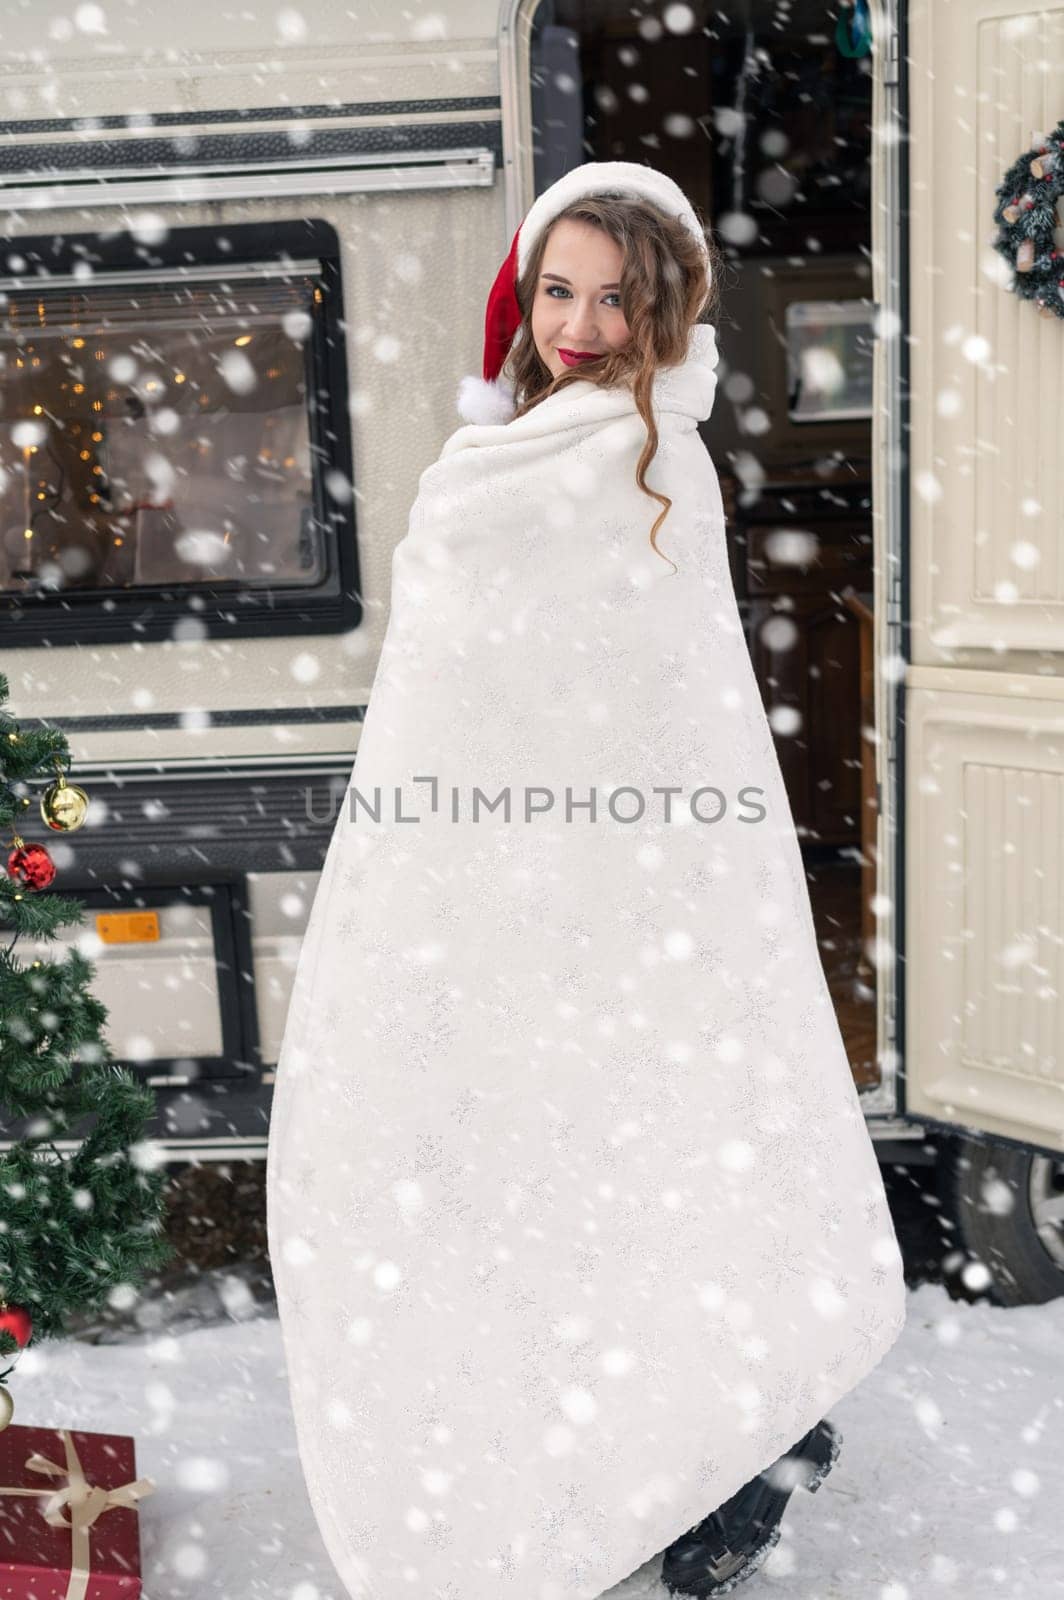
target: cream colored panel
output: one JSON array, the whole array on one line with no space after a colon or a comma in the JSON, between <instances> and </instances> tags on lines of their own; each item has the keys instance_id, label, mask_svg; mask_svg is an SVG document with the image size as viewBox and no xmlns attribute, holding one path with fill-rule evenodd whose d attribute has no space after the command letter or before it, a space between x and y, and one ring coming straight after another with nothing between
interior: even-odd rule
<instances>
[{"instance_id":1,"label":"cream colored panel","mask_svg":"<svg viewBox=\"0 0 1064 1600\"><path fill-rule=\"evenodd\" d=\"M264 1066L273 1066L278 1058L299 953L320 875L314 872L252 873L247 878L251 926L253 930L253 967L261 1059Z\"/></svg>"},{"instance_id":2,"label":"cream colored panel","mask_svg":"<svg viewBox=\"0 0 1064 1600\"><path fill-rule=\"evenodd\" d=\"M1064 703L1039 696L1020 704L1003 693L994 695L923 689L910 691L907 804L906 1109L1064 1151Z\"/></svg>"},{"instance_id":3,"label":"cream colored panel","mask_svg":"<svg viewBox=\"0 0 1064 1600\"><path fill-rule=\"evenodd\" d=\"M911 507L912 647L914 661L968 663L999 671L1038 670L1032 651L1064 652L1064 451L1060 449L1059 409L1064 387L1064 324L1008 291L1006 265L991 247L996 186L1017 156L1064 115L1064 3L1034 8L999 0L921 0L910 8L911 133L912 483Z\"/></svg>"},{"instance_id":4,"label":"cream colored panel","mask_svg":"<svg viewBox=\"0 0 1064 1600\"><path fill-rule=\"evenodd\" d=\"M442 96L472 92L455 84L461 69L454 64L473 41L493 41L498 24L498 0L414 0L402 5L390 0L314 0L314 4L251 6L217 4L217 0L183 0L178 14L171 0L137 0L137 5L78 8L66 0L36 0L32 8L3 4L0 63L20 85L68 75L74 103L41 93L44 107L5 104L5 116L72 116L85 112L77 81L95 72L111 80L135 76L141 85L138 95L120 107L133 115L153 109L151 79L194 80L199 68L220 77L219 65L245 61L258 77L262 104L283 98L289 104L330 100L335 88L327 79L308 95L306 83L289 79L314 61L326 75L335 55L368 56L358 99L387 99L373 58L434 55L437 63L433 83L422 90L426 95Z\"/></svg>"},{"instance_id":5,"label":"cream colored panel","mask_svg":"<svg viewBox=\"0 0 1064 1600\"><path fill-rule=\"evenodd\" d=\"M248 766L301 764L306 757L335 757L339 763L353 762L363 724L356 720L259 723L233 725L208 719L189 718L184 725L174 728L146 728L133 718L128 725L85 731L64 726L76 774L87 780L91 775L84 770L89 763L106 770L158 769L157 752L164 747L168 769L193 771L225 762L227 770ZM36 713L29 699L25 704L31 716ZM0 670L9 671L4 658L0 656Z\"/></svg>"},{"instance_id":6,"label":"cream colored panel","mask_svg":"<svg viewBox=\"0 0 1064 1600\"><path fill-rule=\"evenodd\" d=\"M22 939L19 948L22 962L62 960L64 946L77 945L96 968L90 991L109 1011L104 1033L116 1058L145 1065L174 1056L221 1057L223 1043L216 955L210 910L208 906L180 903L157 907L160 939L150 942L97 944L95 934L95 908L88 908L81 926L61 929L53 941ZM115 911L136 909L117 901Z\"/></svg>"},{"instance_id":7,"label":"cream colored panel","mask_svg":"<svg viewBox=\"0 0 1064 1600\"><path fill-rule=\"evenodd\" d=\"M437 458L443 441L462 424L454 405L460 375L480 370L484 298L505 253L501 185L490 188L315 198L311 207L278 200L158 206L159 215L172 227L293 219L306 210L336 227L341 250L363 619L349 634L316 634L234 639L186 637L160 642L4 650L1 665L10 680L13 712L65 720L77 716L187 712L186 725L127 736L133 755L168 761L216 753L219 742L210 713L227 710L340 707L367 703L387 623L392 552L406 532L421 473ZM98 210L85 213L42 212L23 218L19 233L82 231L115 223L114 215ZM251 732L258 754L274 755L301 748L303 732L290 733L281 716L275 725L263 722ZM349 727L341 744L329 736L330 749L349 745Z\"/></svg>"}]
</instances>

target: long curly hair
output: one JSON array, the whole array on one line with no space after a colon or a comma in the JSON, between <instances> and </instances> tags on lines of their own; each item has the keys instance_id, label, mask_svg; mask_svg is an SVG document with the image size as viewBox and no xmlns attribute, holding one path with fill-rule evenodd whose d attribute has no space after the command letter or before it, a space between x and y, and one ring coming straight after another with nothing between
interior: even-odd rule
<instances>
[{"instance_id":1,"label":"long curly hair","mask_svg":"<svg viewBox=\"0 0 1064 1600\"><path fill-rule=\"evenodd\" d=\"M515 286L522 321L502 371L514 388L517 416L523 415L550 395L580 379L589 378L606 389L628 384L648 434L636 467L636 485L663 506L649 534L652 547L662 556L655 537L673 502L670 497L647 486L646 471L658 450L659 436L650 398L656 368L679 364L687 356L689 329L697 322L710 322L718 304L717 265L721 257L707 234L709 297L703 304L707 275L705 259L689 228L648 201L604 192L567 205L540 235ZM596 361L592 375L583 366L554 377L536 349L531 326L532 309L547 241L553 228L565 218L600 227L621 247L623 258L620 281L621 308L631 335L624 347Z\"/></svg>"}]
</instances>

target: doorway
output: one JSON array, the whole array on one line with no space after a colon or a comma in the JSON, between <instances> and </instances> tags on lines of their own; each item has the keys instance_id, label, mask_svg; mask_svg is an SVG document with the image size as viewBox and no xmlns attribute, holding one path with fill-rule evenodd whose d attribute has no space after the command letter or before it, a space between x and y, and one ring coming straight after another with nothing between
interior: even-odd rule
<instances>
[{"instance_id":1,"label":"doorway","mask_svg":"<svg viewBox=\"0 0 1064 1600\"><path fill-rule=\"evenodd\" d=\"M832 7L809 0L746 0L740 4L632 4L614 0L542 0L529 22L534 187L537 195L569 169L589 159L648 162L675 179L704 218L725 258L716 319L721 357L716 405L701 430L720 477L737 601L800 839L823 964L858 1089L880 1086L876 1025L875 925L877 788L875 754L872 457L874 303L871 258L873 71L865 3Z\"/></svg>"}]
</instances>

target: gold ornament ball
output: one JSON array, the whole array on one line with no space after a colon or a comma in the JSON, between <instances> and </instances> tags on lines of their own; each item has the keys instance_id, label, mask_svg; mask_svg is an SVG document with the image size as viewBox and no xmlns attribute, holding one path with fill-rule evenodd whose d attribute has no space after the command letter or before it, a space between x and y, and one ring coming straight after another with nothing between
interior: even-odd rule
<instances>
[{"instance_id":1,"label":"gold ornament ball","mask_svg":"<svg viewBox=\"0 0 1064 1600\"><path fill-rule=\"evenodd\" d=\"M9 1391L6 1386L0 1384L0 1431L4 1430L10 1423L14 1412L14 1403Z\"/></svg>"},{"instance_id":2,"label":"gold ornament ball","mask_svg":"<svg viewBox=\"0 0 1064 1600\"><path fill-rule=\"evenodd\" d=\"M58 782L49 786L42 795L40 805L42 820L55 831L72 832L83 825L89 802L87 794L80 786L67 784L61 777Z\"/></svg>"}]
</instances>

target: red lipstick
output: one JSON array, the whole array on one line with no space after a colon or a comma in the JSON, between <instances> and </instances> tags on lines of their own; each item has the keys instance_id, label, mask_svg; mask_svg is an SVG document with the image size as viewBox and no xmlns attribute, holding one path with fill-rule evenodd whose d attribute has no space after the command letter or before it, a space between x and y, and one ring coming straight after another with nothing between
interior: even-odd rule
<instances>
[{"instance_id":1,"label":"red lipstick","mask_svg":"<svg viewBox=\"0 0 1064 1600\"><path fill-rule=\"evenodd\" d=\"M595 352L580 352L559 348L557 353L565 365L572 366L584 360L597 359L601 358L601 353Z\"/></svg>"}]
</instances>

